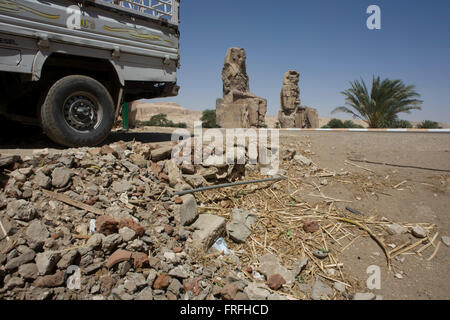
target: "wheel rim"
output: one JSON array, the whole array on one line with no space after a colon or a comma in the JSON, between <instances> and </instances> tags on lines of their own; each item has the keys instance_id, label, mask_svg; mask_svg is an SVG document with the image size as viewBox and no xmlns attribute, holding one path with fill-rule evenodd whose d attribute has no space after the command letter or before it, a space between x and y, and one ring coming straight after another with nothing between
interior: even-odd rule
<instances>
[{"instance_id":1,"label":"wheel rim","mask_svg":"<svg viewBox=\"0 0 450 320\"><path fill-rule=\"evenodd\" d=\"M85 92L79 92L74 94L73 94L67 98L64 104L64 117L67 124L72 128L78 131L82 132L91 131L97 127L101 120L103 110L95 97Z\"/></svg>"}]
</instances>

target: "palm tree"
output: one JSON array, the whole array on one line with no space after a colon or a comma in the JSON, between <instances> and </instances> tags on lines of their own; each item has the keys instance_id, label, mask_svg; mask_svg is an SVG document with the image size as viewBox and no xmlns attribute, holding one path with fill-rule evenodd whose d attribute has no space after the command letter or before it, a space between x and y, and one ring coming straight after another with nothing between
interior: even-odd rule
<instances>
[{"instance_id":1,"label":"palm tree","mask_svg":"<svg viewBox=\"0 0 450 320\"><path fill-rule=\"evenodd\" d=\"M364 81L361 78L361 82L357 81L351 82L351 89L341 92L346 98L346 103L349 107L343 106L336 108L331 113L342 112L351 114L355 119L357 118L366 122L370 128L380 128L384 125L397 119L398 113L409 113L413 110L421 110L420 105L424 102L415 98L421 97L415 90L415 86L411 85L407 86L400 80L395 80L385 79L381 82L380 77L373 77L372 88L370 94Z\"/></svg>"}]
</instances>

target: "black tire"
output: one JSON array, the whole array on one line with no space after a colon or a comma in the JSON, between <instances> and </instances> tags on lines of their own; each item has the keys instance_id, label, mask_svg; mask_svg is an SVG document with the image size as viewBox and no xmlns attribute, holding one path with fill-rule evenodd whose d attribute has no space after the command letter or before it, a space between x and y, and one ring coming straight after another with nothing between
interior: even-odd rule
<instances>
[{"instance_id":1,"label":"black tire","mask_svg":"<svg viewBox=\"0 0 450 320\"><path fill-rule=\"evenodd\" d=\"M113 100L107 89L98 81L90 77L79 75L71 75L58 80L49 90L41 109L40 115L42 128L48 137L55 142L61 145L69 147L95 146L104 141L109 134L114 124L115 111Z\"/></svg>"}]
</instances>

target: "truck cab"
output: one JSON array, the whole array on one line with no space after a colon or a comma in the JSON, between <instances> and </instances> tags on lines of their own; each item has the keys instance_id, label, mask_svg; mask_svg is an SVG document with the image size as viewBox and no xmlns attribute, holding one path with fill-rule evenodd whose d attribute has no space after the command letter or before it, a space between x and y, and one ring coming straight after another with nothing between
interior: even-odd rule
<instances>
[{"instance_id":1,"label":"truck cab","mask_svg":"<svg viewBox=\"0 0 450 320\"><path fill-rule=\"evenodd\" d=\"M61 145L73 147L98 145L109 135L123 103L136 100L175 96L178 94L177 73L179 66L179 0L57 0L0 0L0 114L10 119L39 124L50 139Z\"/></svg>"}]
</instances>

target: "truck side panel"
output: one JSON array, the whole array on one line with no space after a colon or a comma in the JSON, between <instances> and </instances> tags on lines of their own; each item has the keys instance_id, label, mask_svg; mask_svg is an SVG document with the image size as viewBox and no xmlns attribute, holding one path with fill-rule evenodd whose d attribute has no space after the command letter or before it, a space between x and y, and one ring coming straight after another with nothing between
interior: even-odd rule
<instances>
[{"instance_id":1,"label":"truck side panel","mask_svg":"<svg viewBox=\"0 0 450 320\"><path fill-rule=\"evenodd\" d=\"M110 60L117 70L122 81L176 82L176 73L179 57L179 48L178 31L176 26L160 24L152 19L136 18L123 13L119 10L113 11L107 7L103 8L91 6L79 7L75 5L73 1L59 1L49 0L45 2L34 0L0 0L0 45L1 51L7 58L8 64L15 64L11 61L19 60L18 65L0 65L0 70L34 74L33 79L38 81L45 58L54 53L58 53L100 58Z\"/></svg>"}]
</instances>

